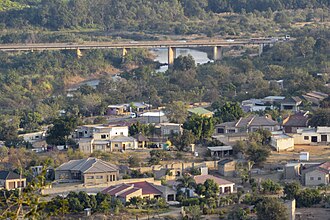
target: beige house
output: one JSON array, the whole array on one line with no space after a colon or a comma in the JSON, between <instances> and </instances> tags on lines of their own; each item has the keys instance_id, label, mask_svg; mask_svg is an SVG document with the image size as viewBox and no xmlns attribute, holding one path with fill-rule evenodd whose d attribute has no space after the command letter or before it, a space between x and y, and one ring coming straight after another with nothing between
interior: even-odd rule
<instances>
[{"instance_id":1,"label":"beige house","mask_svg":"<svg viewBox=\"0 0 330 220\"><path fill-rule=\"evenodd\" d=\"M309 186L317 186L322 184L328 185L329 183L330 166L330 162L326 162L321 164L312 166L306 169L301 169L303 180L304 185Z\"/></svg>"},{"instance_id":2,"label":"beige house","mask_svg":"<svg viewBox=\"0 0 330 220\"><path fill-rule=\"evenodd\" d=\"M0 171L0 187L7 190L12 190L18 188L24 188L26 185L26 178L22 178L20 175L10 171Z\"/></svg>"},{"instance_id":3,"label":"beige house","mask_svg":"<svg viewBox=\"0 0 330 220\"><path fill-rule=\"evenodd\" d=\"M279 127L278 123L270 118L268 118L264 116L251 115L245 118L241 118L237 121L231 122L227 122L219 124L215 126L215 135L221 135L234 134L236 133L241 134L253 132L257 131L258 129L262 129L272 131L270 132L276 131L280 128Z\"/></svg>"},{"instance_id":4,"label":"beige house","mask_svg":"<svg viewBox=\"0 0 330 220\"><path fill-rule=\"evenodd\" d=\"M89 185L109 183L107 182L113 182L117 180L119 175L119 170L117 166L96 158L88 158L86 159L76 160L72 160L68 162L63 164L55 169L55 180L62 182L82 182Z\"/></svg>"},{"instance_id":5,"label":"beige house","mask_svg":"<svg viewBox=\"0 0 330 220\"><path fill-rule=\"evenodd\" d=\"M102 191L102 192L118 198L123 202L129 202L129 200L133 197L138 197L150 199L156 198L164 198L166 202L167 201L175 201L176 191L173 190L166 186L158 185L145 181L141 182L125 183L122 184L111 186Z\"/></svg>"},{"instance_id":6,"label":"beige house","mask_svg":"<svg viewBox=\"0 0 330 220\"><path fill-rule=\"evenodd\" d=\"M311 128L297 129L297 133L295 134L293 134L294 140L294 144L302 144L300 145L307 144L313 145L322 144L328 144L330 141L330 127L319 127L315 128Z\"/></svg>"},{"instance_id":7,"label":"beige house","mask_svg":"<svg viewBox=\"0 0 330 220\"><path fill-rule=\"evenodd\" d=\"M236 167L237 162L234 160L229 159L225 159L218 162L218 170L220 174L221 175L227 177L233 177L235 175Z\"/></svg>"},{"instance_id":8,"label":"beige house","mask_svg":"<svg viewBox=\"0 0 330 220\"><path fill-rule=\"evenodd\" d=\"M214 180L214 182L218 184L220 190L220 194L229 194L234 192L234 187L235 183L232 182L212 175L197 175L199 176L194 176L194 181L195 179L196 184L204 184L205 181L209 179Z\"/></svg>"},{"instance_id":9,"label":"beige house","mask_svg":"<svg viewBox=\"0 0 330 220\"><path fill-rule=\"evenodd\" d=\"M288 135L281 133L273 133L273 136L272 134L270 144L277 152L281 151L292 150L294 149L294 138Z\"/></svg>"},{"instance_id":10,"label":"beige house","mask_svg":"<svg viewBox=\"0 0 330 220\"><path fill-rule=\"evenodd\" d=\"M117 136L110 140L110 147L111 151L124 151L130 149L137 149L138 147L138 143L136 139L132 137L121 136Z\"/></svg>"}]
</instances>

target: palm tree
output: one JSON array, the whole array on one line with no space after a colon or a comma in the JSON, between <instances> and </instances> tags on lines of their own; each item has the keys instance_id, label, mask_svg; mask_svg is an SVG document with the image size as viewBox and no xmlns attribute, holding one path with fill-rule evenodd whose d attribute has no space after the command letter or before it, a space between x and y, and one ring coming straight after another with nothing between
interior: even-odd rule
<instances>
[{"instance_id":1,"label":"palm tree","mask_svg":"<svg viewBox=\"0 0 330 220\"><path fill-rule=\"evenodd\" d=\"M193 177L186 174L182 177L183 178L178 179L179 185L178 184L178 189L184 189L185 191L185 198L187 198L188 194L188 190L193 189L196 187L196 183Z\"/></svg>"}]
</instances>

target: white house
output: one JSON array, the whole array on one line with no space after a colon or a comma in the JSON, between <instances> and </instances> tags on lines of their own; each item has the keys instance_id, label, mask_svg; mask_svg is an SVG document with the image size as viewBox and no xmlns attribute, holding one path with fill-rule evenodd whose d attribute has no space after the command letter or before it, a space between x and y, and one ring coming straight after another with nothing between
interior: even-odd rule
<instances>
[{"instance_id":1,"label":"white house","mask_svg":"<svg viewBox=\"0 0 330 220\"><path fill-rule=\"evenodd\" d=\"M273 134L271 138L270 145L274 148L279 152L280 151L290 150L294 149L294 138L288 135L284 134L280 132L273 132Z\"/></svg>"},{"instance_id":2,"label":"white house","mask_svg":"<svg viewBox=\"0 0 330 220\"><path fill-rule=\"evenodd\" d=\"M297 130L297 134L293 134L294 140L294 144L299 144L304 145L302 144L309 145L315 145L320 143L322 144L326 144L330 142L330 127L319 127L315 128L307 128L299 129Z\"/></svg>"}]
</instances>

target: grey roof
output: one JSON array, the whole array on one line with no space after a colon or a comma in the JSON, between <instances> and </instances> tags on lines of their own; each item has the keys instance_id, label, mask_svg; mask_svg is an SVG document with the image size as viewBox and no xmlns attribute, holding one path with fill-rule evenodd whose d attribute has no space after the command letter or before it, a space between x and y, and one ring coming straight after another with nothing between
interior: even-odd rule
<instances>
[{"instance_id":1,"label":"grey roof","mask_svg":"<svg viewBox=\"0 0 330 220\"><path fill-rule=\"evenodd\" d=\"M298 97L289 97L285 98L285 99L281 101L281 104L299 104L303 101Z\"/></svg>"},{"instance_id":2,"label":"grey roof","mask_svg":"<svg viewBox=\"0 0 330 220\"><path fill-rule=\"evenodd\" d=\"M212 147L208 147L208 150L213 151L211 152L217 151L221 151L232 150L233 149L232 146L216 146Z\"/></svg>"},{"instance_id":3,"label":"grey roof","mask_svg":"<svg viewBox=\"0 0 330 220\"><path fill-rule=\"evenodd\" d=\"M132 142L136 141L136 139L132 137L122 136L115 136L117 137L113 137L111 140L111 142Z\"/></svg>"},{"instance_id":4,"label":"grey roof","mask_svg":"<svg viewBox=\"0 0 330 220\"><path fill-rule=\"evenodd\" d=\"M278 124L277 122L271 119L264 116L261 116L251 115L245 118L241 118L236 122L227 122L217 125L218 126L234 127L239 128L243 128L251 126L274 126Z\"/></svg>"},{"instance_id":5,"label":"grey roof","mask_svg":"<svg viewBox=\"0 0 330 220\"><path fill-rule=\"evenodd\" d=\"M137 135L133 136L137 141L141 142L146 141L144 142L149 142L149 139L144 136L143 134L139 133L140 134L135 134Z\"/></svg>"},{"instance_id":6,"label":"grey roof","mask_svg":"<svg viewBox=\"0 0 330 220\"><path fill-rule=\"evenodd\" d=\"M0 179L3 180L18 179L22 178L20 176L20 175L11 171L0 171Z\"/></svg>"},{"instance_id":7,"label":"grey roof","mask_svg":"<svg viewBox=\"0 0 330 220\"><path fill-rule=\"evenodd\" d=\"M66 170L73 171L79 171L83 173L93 173L110 172L114 172L118 171L118 167L117 166L104 161L96 158L88 158L86 159L76 160L72 160L59 166L56 170L57 171L68 171Z\"/></svg>"},{"instance_id":8,"label":"grey roof","mask_svg":"<svg viewBox=\"0 0 330 220\"><path fill-rule=\"evenodd\" d=\"M235 161L231 159L225 159L220 161L219 160L218 165L223 165L230 162L231 162Z\"/></svg>"},{"instance_id":9,"label":"grey roof","mask_svg":"<svg viewBox=\"0 0 330 220\"><path fill-rule=\"evenodd\" d=\"M256 116L251 120L249 125L252 126L274 126L278 124L277 122L269 118L262 116Z\"/></svg>"}]
</instances>

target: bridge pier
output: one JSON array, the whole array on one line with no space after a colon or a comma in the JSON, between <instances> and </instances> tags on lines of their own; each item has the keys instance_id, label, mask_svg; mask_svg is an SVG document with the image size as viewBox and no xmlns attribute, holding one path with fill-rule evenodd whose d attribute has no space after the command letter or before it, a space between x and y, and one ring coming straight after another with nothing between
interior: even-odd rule
<instances>
[{"instance_id":1,"label":"bridge pier","mask_svg":"<svg viewBox=\"0 0 330 220\"><path fill-rule=\"evenodd\" d=\"M83 55L80 49L78 47L76 50L77 57L78 59L82 57Z\"/></svg>"},{"instance_id":2,"label":"bridge pier","mask_svg":"<svg viewBox=\"0 0 330 220\"><path fill-rule=\"evenodd\" d=\"M221 46L214 46L213 51L213 60L216 61L221 60L223 56L223 50Z\"/></svg>"},{"instance_id":3,"label":"bridge pier","mask_svg":"<svg viewBox=\"0 0 330 220\"><path fill-rule=\"evenodd\" d=\"M258 53L259 57L262 55L264 47L264 44L259 44L259 52Z\"/></svg>"},{"instance_id":4,"label":"bridge pier","mask_svg":"<svg viewBox=\"0 0 330 220\"><path fill-rule=\"evenodd\" d=\"M172 47L168 47L168 66L172 66L174 64L174 60L176 57L176 48Z\"/></svg>"},{"instance_id":5,"label":"bridge pier","mask_svg":"<svg viewBox=\"0 0 330 220\"><path fill-rule=\"evenodd\" d=\"M122 62L126 61L125 60L125 58L128 52L126 48L122 48Z\"/></svg>"}]
</instances>

